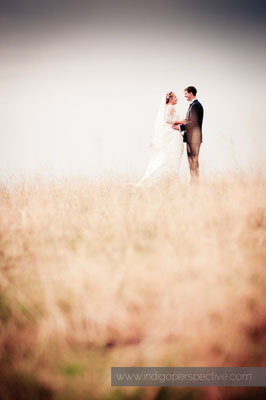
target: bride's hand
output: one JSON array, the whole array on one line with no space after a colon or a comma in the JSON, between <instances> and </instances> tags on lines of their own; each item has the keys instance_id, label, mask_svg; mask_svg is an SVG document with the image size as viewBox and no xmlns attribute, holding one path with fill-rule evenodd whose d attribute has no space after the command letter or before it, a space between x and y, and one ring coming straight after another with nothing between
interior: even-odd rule
<instances>
[{"instance_id":1,"label":"bride's hand","mask_svg":"<svg viewBox=\"0 0 266 400\"><path fill-rule=\"evenodd\" d=\"M180 121L176 121L175 124L183 124L187 122L187 121L188 120L184 119Z\"/></svg>"},{"instance_id":2,"label":"bride's hand","mask_svg":"<svg viewBox=\"0 0 266 400\"><path fill-rule=\"evenodd\" d=\"M153 143L151 142L149 146L149 148L153 148Z\"/></svg>"},{"instance_id":3,"label":"bride's hand","mask_svg":"<svg viewBox=\"0 0 266 400\"><path fill-rule=\"evenodd\" d=\"M179 130L179 124L174 124L172 127L172 129L177 130Z\"/></svg>"}]
</instances>

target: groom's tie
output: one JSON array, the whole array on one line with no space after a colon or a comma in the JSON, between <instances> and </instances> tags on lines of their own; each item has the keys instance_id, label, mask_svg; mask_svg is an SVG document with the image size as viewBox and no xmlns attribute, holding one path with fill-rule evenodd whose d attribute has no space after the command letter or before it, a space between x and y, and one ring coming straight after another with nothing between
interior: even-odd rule
<instances>
[{"instance_id":1,"label":"groom's tie","mask_svg":"<svg viewBox=\"0 0 266 400\"><path fill-rule=\"evenodd\" d=\"M192 104L192 102L189 106L189 108L188 108L186 117L188 117L188 115L190 111Z\"/></svg>"}]
</instances>

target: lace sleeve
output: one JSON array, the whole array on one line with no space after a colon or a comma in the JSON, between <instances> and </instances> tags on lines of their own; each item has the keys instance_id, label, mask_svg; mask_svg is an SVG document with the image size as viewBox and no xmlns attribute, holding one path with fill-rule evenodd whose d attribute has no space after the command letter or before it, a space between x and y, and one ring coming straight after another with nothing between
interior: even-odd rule
<instances>
[{"instance_id":1,"label":"lace sleeve","mask_svg":"<svg viewBox=\"0 0 266 400\"><path fill-rule=\"evenodd\" d=\"M176 121L174 117L175 115L175 108L170 106L168 108L167 106L166 115L166 123L173 125L175 122Z\"/></svg>"}]
</instances>

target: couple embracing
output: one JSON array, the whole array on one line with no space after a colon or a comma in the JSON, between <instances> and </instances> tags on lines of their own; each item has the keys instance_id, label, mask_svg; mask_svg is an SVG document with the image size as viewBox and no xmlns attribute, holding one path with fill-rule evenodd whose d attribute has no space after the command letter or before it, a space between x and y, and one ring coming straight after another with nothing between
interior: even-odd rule
<instances>
[{"instance_id":1,"label":"couple embracing","mask_svg":"<svg viewBox=\"0 0 266 400\"><path fill-rule=\"evenodd\" d=\"M136 186L150 186L157 182L164 177L178 177L181 160L185 142L187 146L187 154L191 178L191 183L197 183L199 175L199 156L200 146L202 142L202 135L203 107L196 97L197 89L192 86L188 86L184 91L186 99L190 103L185 120L180 120L175 108L178 99L173 91L163 95L157 116L153 131L153 139L151 144L152 152L148 166L141 180Z\"/></svg>"}]
</instances>

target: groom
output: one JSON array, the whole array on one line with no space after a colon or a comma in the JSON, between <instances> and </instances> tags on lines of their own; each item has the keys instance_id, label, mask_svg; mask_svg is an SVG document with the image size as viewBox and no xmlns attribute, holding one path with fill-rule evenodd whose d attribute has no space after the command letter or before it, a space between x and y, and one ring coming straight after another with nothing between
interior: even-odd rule
<instances>
[{"instance_id":1,"label":"groom","mask_svg":"<svg viewBox=\"0 0 266 400\"><path fill-rule=\"evenodd\" d=\"M194 86L188 86L184 91L186 99L190 102L190 105L186 115L186 122L183 124L177 124L173 125L173 129L179 130L180 132L184 132L183 137L183 141L187 143L187 153L190 171L191 179L191 183L197 183L199 176L199 160L198 162L200 146L202 141L202 124L204 111L202 106L200 102L196 99L197 90Z\"/></svg>"}]
</instances>

